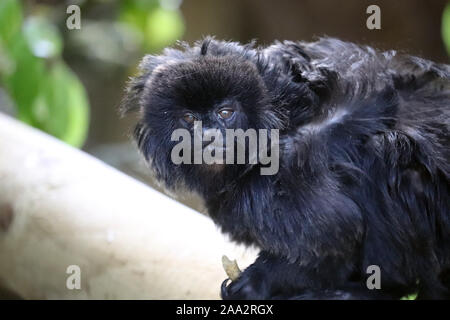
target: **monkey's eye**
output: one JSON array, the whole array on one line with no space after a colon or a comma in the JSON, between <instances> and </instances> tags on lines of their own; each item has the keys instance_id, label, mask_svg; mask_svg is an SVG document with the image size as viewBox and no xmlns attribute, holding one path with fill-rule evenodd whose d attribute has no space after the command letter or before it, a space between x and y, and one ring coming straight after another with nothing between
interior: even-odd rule
<instances>
[{"instance_id":1,"label":"monkey's eye","mask_svg":"<svg viewBox=\"0 0 450 320\"><path fill-rule=\"evenodd\" d=\"M189 113L185 113L183 116L184 121L185 121L190 124L192 124L196 119L196 118L193 114L188 112Z\"/></svg>"},{"instance_id":2,"label":"monkey's eye","mask_svg":"<svg viewBox=\"0 0 450 320\"><path fill-rule=\"evenodd\" d=\"M225 108L218 111L218 116L223 119L229 119L234 114L234 110L233 110L229 108Z\"/></svg>"}]
</instances>

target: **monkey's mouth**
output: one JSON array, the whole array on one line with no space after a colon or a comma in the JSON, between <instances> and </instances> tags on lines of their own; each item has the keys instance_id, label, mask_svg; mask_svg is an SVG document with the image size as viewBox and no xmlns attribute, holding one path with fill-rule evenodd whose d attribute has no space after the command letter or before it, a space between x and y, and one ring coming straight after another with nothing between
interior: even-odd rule
<instances>
[{"instance_id":1,"label":"monkey's mouth","mask_svg":"<svg viewBox=\"0 0 450 320\"><path fill-rule=\"evenodd\" d=\"M220 172L224 169L226 162L226 156L227 148L224 146L215 144L214 142L204 142L202 152L203 152L202 167L209 172Z\"/></svg>"},{"instance_id":2,"label":"monkey's mouth","mask_svg":"<svg viewBox=\"0 0 450 320\"><path fill-rule=\"evenodd\" d=\"M203 168L205 172L219 173L223 171L225 167L225 166L224 162L223 164L214 163L210 164L203 163L201 167Z\"/></svg>"}]
</instances>

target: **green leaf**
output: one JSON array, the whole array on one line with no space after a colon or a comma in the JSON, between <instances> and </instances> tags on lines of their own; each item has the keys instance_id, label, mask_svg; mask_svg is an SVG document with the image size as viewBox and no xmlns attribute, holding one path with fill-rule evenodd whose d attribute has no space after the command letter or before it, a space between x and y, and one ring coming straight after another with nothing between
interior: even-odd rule
<instances>
[{"instance_id":1,"label":"green leaf","mask_svg":"<svg viewBox=\"0 0 450 320\"><path fill-rule=\"evenodd\" d=\"M32 113L32 106L40 90L41 85L44 78L44 64L42 60L34 56L29 49L24 37L19 33L10 44L9 49L9 57L13 62L12 70L3 76L3 81L11 96L14 100L18 108L17 115L19 119L31 125L35 125Z\"/></svg>"},{"instance_id":2,"label":"green leaf","mask_svg":"<svg viewBox=\"0 0 450 320\"><path fill-rule=\"evenodd\" d=\"M450 56L450 3L448 3L444 10L443 14L442 23L442 37L448 53Z\"/></svg>"},{"instance_id":3,"label":"green leaf","mask_svg":"<svg viewBox=\"0 0 450 320\"><path fill-rule=\"evenodd\" d=\"M11 75L15 68L15 64L13 60L11 58L1 38L0 39L0 77L4 75Z\"/></svg>"},{"instance_id":4,"label":"green leaf","mask_svg":"<svg viewBox=\"0 0 450 320\"><path fill-rule=\"evenodd\" d=\"M40 94L33 105L33 116L37 123L37 127L76 147L81 147L86 139L88 129L89 115L89 105L86 93L84 88L78 79L68 67L64 63L60 62L52 66Z\"/></svg>"},{"instance_id":5,"label":"green leaf","mask_svg":"<svg viewBox=\"0 0 450 320\"><path fill-rule=\"evenodd\" d=\"M87 137L89 122L89 104L86 92L84 87L75 75L71 73L69 77L68 86L68 101L71 101L68 105L68 122L66 131L62 138L66 142L76 147L81 147L84 143Z\"/></svg>"},{"instance_id":6,"label":"green leaf","mask_svg":"<svg viewBox=\"0 0 450 320\"><path fill-rule=\"evenodd\" d=\"M22 8L20 2L17 0L0 0L0 36L3 40L6 45L9 45L11 41L13 41L17 33L19 33L21 28L23 18L22 13Z\"/></svg>"},{"instance_id":7,"label":"green leaf","mask_svg":"<svg viewBox=\"0 0 450 320\"><path fill-rule=\"evenodd\" d=\"M41 17L31 17L26 19L24 26L24 34L28 44L32 51L35 56L43 58L50 58L58 56L62 53L63 42L58 30L55 26L47 21Z\"/></svg>"}]
</instances>

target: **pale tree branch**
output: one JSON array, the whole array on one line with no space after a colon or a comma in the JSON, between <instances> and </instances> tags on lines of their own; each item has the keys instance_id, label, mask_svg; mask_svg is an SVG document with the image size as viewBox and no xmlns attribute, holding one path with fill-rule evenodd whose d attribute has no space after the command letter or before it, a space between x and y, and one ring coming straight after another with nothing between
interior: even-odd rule
<instances>
[{"instance_id":1,"label":"pale tree branch","mask_svg":"<svg viewBox=\"0 0 450 320\"><path fill-rule=\"evenodd\" d=\"M105 299L218 299L220 283L227 277L221 265L221 255L226 254L245 266L255 258L255 251L234 246L227 241L208 218L106 165L100 161L53 138L4 115L0 114L0 284L24 298ZM66 288L67 268L72 265L79 266L81 271L81 290Z\"/></svg>"}]
</instances>

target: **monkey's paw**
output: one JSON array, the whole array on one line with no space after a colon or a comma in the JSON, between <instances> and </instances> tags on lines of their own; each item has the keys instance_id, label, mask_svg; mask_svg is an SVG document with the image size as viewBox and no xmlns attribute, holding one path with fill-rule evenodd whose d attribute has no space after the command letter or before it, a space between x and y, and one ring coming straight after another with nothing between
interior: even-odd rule
<instances>
[{"instance_id":1,"label":"monkey's paw","mask_svg":"<svg viewBox=\"0 0 450 320\"><path fill-rule=\"evenodd\" d=\"M262 291L257 288L261 286L259 286L248 276L244 273L236 280L228 284L230 280L229 278L225 279L222 283L221 288L221 296L223 300L258 300L267 299L266 295L264 295Z\"/></svg>"}]
</instances>

